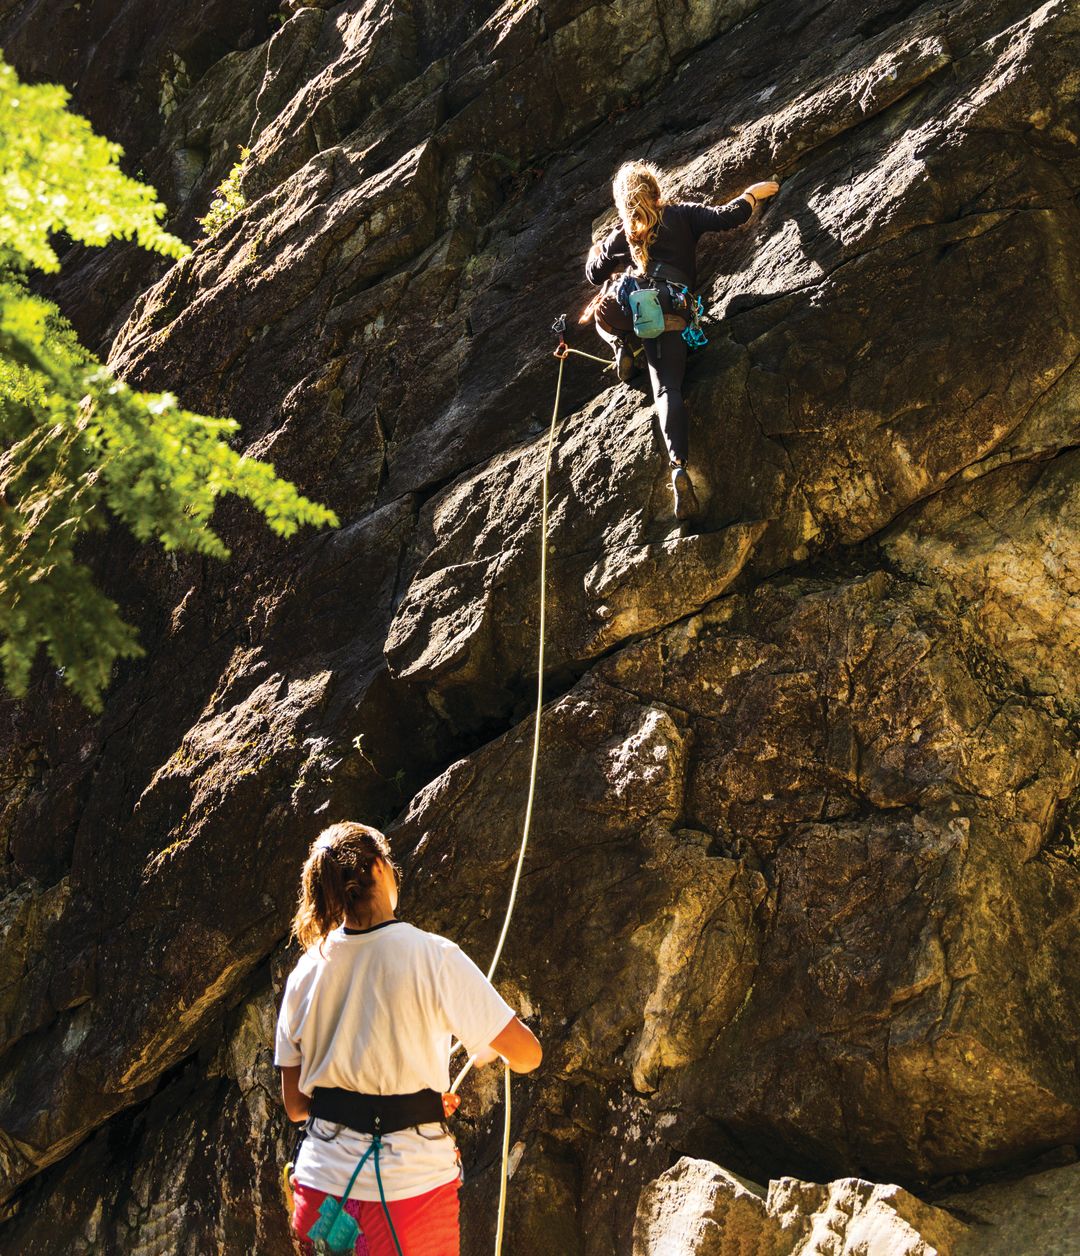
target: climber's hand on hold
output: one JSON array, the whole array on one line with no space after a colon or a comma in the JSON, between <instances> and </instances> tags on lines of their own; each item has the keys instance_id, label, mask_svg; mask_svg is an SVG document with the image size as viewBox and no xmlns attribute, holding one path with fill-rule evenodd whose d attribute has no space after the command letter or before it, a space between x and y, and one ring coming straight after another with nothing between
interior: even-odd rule
<instances>
[{"instance_id":1,"label":"climber's hand on hold","mask_svg":"<svg viewBox=\"0 0 1080 1256\"><path fill-rule=\"evenodd\" d=\"M756 200L760 202L776 194L780 188L778 182L771 180L752 183L746 190L753 195Z\"/></svg>"}]
</instances>

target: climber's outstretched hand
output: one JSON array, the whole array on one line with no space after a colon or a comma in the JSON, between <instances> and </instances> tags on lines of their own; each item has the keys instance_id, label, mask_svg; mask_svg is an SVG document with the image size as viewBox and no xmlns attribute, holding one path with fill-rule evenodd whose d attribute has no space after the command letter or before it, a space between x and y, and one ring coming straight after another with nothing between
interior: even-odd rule
<instances>
[{"instance_id":1,"label":"climber's outstretched hand","mask_svg":"<svg viewBox=\"0 0 1080 1256\"><path fill-rule=\"evenodd\" d=\"M750 192L759 201L766 199L776 194L779 189L779 183L775 181L762 181L750 184L746 190Z\"/></svg>"}]
</instances>

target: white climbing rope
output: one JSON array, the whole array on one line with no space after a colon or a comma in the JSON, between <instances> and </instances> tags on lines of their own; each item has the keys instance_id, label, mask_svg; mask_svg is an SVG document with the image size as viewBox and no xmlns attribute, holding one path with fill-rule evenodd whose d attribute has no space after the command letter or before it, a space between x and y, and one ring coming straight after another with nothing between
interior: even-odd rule
<instances>
[{"instance_id":1,"label":"white climbing rope","mask_svg":"<svg viewBox=\"0 0 1080 1256\"><path fill-rule=\"evenodd\" d=\"M516 901L531 829L536 791L540 750L546 627L546 585L550 488L550 476L566 358L571 353L613 366L609 360L571 348L565 343L560 329L560 344L554 355L560 362L554 404L548 434L542 482L540 534L540 572L536 699L534 719L532 752L526 805L518 856L503 925L487 974L488 980L492 980L506 941ZM505 1106L500 1177L500 1191L495 1250L495 1256L501 1256L506 1209L511 1120L511 1082L509 1064L504 1064L504 1086ZM471 1056L453 1082L450 1093L455 1093L478 1057Z\"/></svg>"}]
</instances>

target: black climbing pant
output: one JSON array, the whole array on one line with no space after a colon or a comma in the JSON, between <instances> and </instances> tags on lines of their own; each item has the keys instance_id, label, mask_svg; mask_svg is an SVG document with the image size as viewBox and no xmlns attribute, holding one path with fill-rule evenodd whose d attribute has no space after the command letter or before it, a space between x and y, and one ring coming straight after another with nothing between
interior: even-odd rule
<instances>
[{"instance_id":1,"label":"black climbing pant","mask_svg":"<svg viewBox=\"0 0 1080 1256\"><path fill-rule=\"evenodd\" d=\"M639 342L633 334L633 322L613 294L609 293L602 298L596 310L596 328L601 337L614 347L620 340L634 347L640 342L643 346L660 427L670 461L684 465L688 459L689 416L682 396L682 391L688 348L679 331L666 331L656 338Z\"/></svg>"},{"instance_id":2,"label":"black climbing pant","mask_svg":"<svg viewBox=\"0 0 1080 1256\"><path fill-rule=\"evenodd\" d=\"M688 436L689 418L682 395L682 388L688 351L688 347L680 331L665 331L657 338L643 341L644 350L661 430L671 462L684 465L688 458Z\"/></svg>"}]
</instances>

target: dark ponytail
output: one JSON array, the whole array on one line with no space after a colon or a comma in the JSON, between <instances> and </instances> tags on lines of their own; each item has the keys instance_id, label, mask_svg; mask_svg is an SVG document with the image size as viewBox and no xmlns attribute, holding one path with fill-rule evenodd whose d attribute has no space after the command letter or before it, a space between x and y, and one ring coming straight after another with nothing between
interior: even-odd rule
<instances>
[{"instance_id":1,"label":"dark ponytail","mask_svg":"<svg viewBox=\"0 0 1080 1256\"><path fill-rule=\"evenodd\" d=\"M370 909L375 883L373 868L376 860L381 859L396 873L387 839L379 830L356 822L346 821L332 825L318 836L303 867L299 902L292 926L292 935L304 949L321 942L348 917L363 918Z\"/></svg>"}]
</instances>

